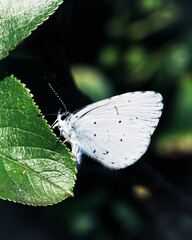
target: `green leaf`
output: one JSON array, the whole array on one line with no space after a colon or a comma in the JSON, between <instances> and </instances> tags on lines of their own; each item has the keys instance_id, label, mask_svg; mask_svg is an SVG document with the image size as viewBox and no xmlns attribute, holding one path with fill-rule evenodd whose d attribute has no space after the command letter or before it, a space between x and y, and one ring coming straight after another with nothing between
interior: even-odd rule
<instances>
[{"instance_id":1,"label":"green leaf","mask_svg":"<svg viewBox=\"0 0 192 240\"><path fill-rule=\"evenodd\" d=\"M0 59L5 58L9 53L12 50L25 38L30 35L33 30L37 28L37 26L43 23L59 6L64 0L5 0L1 0L0 3Z\"/></svg>"},{"instance_id":2,"label":"green leaf","mask_svg":"<svg viewBox=\"0 0 192 240\"><path fill-rule=\"evenodd\" d=\"M101 71L97 68L84 65L73 65L71 69L74 79L75 84L80 91L91 99L91 100L96 101L106 98L110 97L113 95L114 91L113 85L111 83L103 73L102 71Z\"/></svg>"},{"instance_id":3,"label":"green leaf","mask_svg":"<svg viewBox=\"0 0 192 240\"><path fill-rule=\"evenodd\" d=\"M45 119L35 116L41 112L37 107L32 99L32 96L29 90L24 87L26 86L12 76L10 76L0 80L0 198L31 205L48 205L57 203L69 196L73 196L72 190L74 186L76 177L76 170L72 156L68 149L60 142L56 142L57 138L50 129Z\"/></svg>"}]
</instances>

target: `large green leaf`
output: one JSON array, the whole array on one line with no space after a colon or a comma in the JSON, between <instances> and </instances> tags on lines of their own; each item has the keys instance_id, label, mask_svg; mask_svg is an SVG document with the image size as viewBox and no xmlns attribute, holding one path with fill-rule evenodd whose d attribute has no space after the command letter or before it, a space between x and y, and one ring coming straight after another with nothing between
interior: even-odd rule
<instances>
[{"instance_id":1,"label":"large green leaf","mask_svg":"<svg viewBox=\"0 0 192 240\"><path fill-rule=\"evenodd\" d=\"M49 15L53 14L54 12L63 1L64 0L1 0L0 3L0 59L1 59L7 56L11 50L12 50L25 38L30 35L33 30L44 21L49 17Z\"/></svg>"},{"instance_id":2,"label":"large green leaf","mask_svg":"<svg viewBox=\"0 0 192 240\"><path fill-rule=\"evenodd\" d=\"M60 142L56 142L57 138L52 132L43 117L36 117L40 112L31 97L32 97L29 90L15 78L11 76L12 77L7 77L0 81L0 198L31 205L45 205L54 204L63 200L68 196L72 196L73 194L72 190L74 186L76 177L76 170L74 166L74 162L71 154L65 146Z\"/></svg>"}]
</instances>

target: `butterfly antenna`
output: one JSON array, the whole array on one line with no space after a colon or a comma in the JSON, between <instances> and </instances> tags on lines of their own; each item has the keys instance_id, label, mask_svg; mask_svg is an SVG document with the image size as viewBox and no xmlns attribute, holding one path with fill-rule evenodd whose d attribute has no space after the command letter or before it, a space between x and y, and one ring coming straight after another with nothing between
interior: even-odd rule
<instances>
[{"instance_id":1,"label":"butterfly antenna","mask_svg":"<svg viewBox=\"0 0 192 240\"><path fill-rule=\"evenodd\" d=\"M66 106L58 94L54 89L50 83L48 83L48 84L50 88L59 100L63 106L66 112L67 112L67 110Z\"/></svg>"},{"instance_id":2,"label":"butterfly antenna","mask_svg":"<svg viewBox=\"0 0 192 240\"><path fill-rule=\"evenodd\" d=\"M35 115L38 117L47 116L51 116L55 115L53 116L58 115L58 111L57 113L45 114L41 114Z\"/></svg>"}]
</instances>

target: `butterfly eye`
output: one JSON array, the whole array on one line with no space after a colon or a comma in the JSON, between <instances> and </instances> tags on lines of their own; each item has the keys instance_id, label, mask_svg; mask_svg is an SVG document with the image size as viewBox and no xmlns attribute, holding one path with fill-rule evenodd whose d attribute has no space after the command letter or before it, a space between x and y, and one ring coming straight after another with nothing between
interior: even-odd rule
<instances>
[{"instance_id":1,"label":"butterfly eye","mask_svg":"<svg viewBox=\"0 0 192 240\"><path fill-rule=\"evenodd\" d=\"M65 114L61 115L61 120L64 121L65 119Z\"/></svg>"}]
</instances>

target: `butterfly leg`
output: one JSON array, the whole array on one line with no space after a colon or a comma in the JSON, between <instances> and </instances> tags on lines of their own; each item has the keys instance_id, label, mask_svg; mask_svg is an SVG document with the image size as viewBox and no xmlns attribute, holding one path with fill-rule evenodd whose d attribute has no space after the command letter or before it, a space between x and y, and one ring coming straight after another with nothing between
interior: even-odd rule
<instances>
[{"instance_id":1,"label":"butterfly leg","mask_svg":"<svg viewBox=\"0 0 192 240\"><path fill-rule=\"evenodd\" d=\"M80 147L75 144L72 144L72 153L76 161L76 166L78 169L80 165L82 160L83 155L83 151Z\"/></svg>"}]
</instances>

